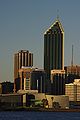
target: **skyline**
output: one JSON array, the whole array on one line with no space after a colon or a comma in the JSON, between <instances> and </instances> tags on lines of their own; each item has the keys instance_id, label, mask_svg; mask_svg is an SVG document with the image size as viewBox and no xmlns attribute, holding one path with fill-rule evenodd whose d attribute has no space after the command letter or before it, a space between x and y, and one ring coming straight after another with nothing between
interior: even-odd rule
<instances>
[{"instance_id":1,"label":"skyline","mask_svg":"<svg viewBox=\"0 0 80 120\"><path fill-rule=\"evenodd\" d=\"M74 64L80 65L80 47L79 49L80 43L79 37L80 31L80 18L79 14L80 6L80 2L79 0L75 1L71 0L63 1L65 0L58 1L60 0L43 0L45 1L39 0L41 1L34 0L34 3L33 0L13 0L15 1L9 0L1 0L0 3L0 82L8 80L11 81L13 81L13 58L14 54L20 50L28 50L33 53L33 57L34 67L36 67L43 68L44 58L44 33L54 22L57 17L57 13L59 16L60 21L64 27L64 36L65 34L64 41L64 61L65 65L70 65L71 63L72 45L74 45L74 56L73 54L74 60ZM59 10L58 14L57 11L57 10Z\"/></svg>"}]
</instances>

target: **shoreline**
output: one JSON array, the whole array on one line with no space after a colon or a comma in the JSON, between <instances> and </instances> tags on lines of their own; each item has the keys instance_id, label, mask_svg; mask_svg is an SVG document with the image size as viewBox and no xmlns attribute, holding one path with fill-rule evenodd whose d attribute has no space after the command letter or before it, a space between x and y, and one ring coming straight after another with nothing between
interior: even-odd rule
<instances>
[{"instance_id":1,"label":"shoreline","mask_svg":"<svg viewBox=\"0 0 80 120\"><path fill-rule=\"evenodd\" d=\"M80 112L80 109L60 109L46 108L12 108L14 109L10 108L6 108L4 109L0 109L0 113L2 111L21 111L34 112Z\"/></svg>"}]
</instances>

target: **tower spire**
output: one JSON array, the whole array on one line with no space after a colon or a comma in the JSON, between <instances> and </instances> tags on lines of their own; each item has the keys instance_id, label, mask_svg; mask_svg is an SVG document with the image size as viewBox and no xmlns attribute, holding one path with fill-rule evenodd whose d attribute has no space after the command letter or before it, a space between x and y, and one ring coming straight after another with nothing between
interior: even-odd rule
<instances>
[{"instance_id":1,"label":"tower spire","mask_svg":"<svg viewBox=\"0 0 80 120\"><path fill-rule=\"evenodd\" d=\"M73 44L72 47L72 55L71 66L73 66Z\"/></svg>"},{"instance_id":2,"label":"tower spire","mask_svg":"<svg viewBox=\"0 0 80 120\"><path fill-rule=\"evenodd\" d=\"M59 9L57 9L57 20L59 20Z\"/></svg>"}]
</instances>

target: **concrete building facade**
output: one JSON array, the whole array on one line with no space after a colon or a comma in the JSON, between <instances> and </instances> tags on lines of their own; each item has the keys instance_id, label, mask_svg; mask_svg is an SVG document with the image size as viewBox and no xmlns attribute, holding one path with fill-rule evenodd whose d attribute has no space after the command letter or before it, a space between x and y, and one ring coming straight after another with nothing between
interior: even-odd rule
<instances>
[{"instance_id":1,"label":"concrete building facade","mask_svg":"<svg viewBox=\"0 0 80 120\"><path fill-rule=\"evenodd\" d=\"M64 67L65 71L65 80L66 84L71 83L75 82L74 81L74 79L80 79L80 66L78 65L72 65L70 66L66 66Z\"/></svg>"},{"instance_id":2,"label":"concrete building facade","mask_svg":"<svg viewBox=\"0 0 80 120\"><path fill-rule=\"evenodd\" d=\"M41 69L37 69L32 67L21 67L23 68L19 69L20 83L20 90L38 90L39 93L45 93L46 91L46 75L45 71Z\"/></svg>"},{"instance_id":3,"label":"concrete building facade","mask_svg":"<svg viewBox=\"0 0 80 120\"><path fill-rule=\"evenodd\" d=\"M67 109L69 108L69 97L65 95L48 95L44 93L38 93L38 91L36 90L23 90L18 92L21 94L24 94L24 103L28 102L27 101L26 97L26 93L31 94L35 96L35 101L41 101L42 103L43 100L47 100L47 102L48 104L44 107L49 108L53 108L60 109L58 108Z\"/></svg>"},{"instance_id":4,"label":"concrete building facade","mask_svg":"<svg viewBox=\"0 0 80 120\"><path fill-rule=\"evenodd\" d=\"M20 50L19 52L14 54L14 92L15 92L20 89L19 82L20 84L19 73L19 68L20 70L22 66L29 67L29 66L32 67L33 65L33 54L31 53L27 50Z\"/></svg>"},{"instance_id":5,"label":"concrete building facade","mask_svg":"<svg viewBox=\"0 0 80 120\"><path fill-rule=\"evenodd\" d=\"M31 75L32 71L36 68L28 67L21 67L23 68L19 69L20 83L20 90L31 90Z\"/></svg>"},{"instance_id":6,"label":"concrete building facade","mask_svg":"<svg viewBox=\"0 0 80 120\"><path fill-rule=\"evenodd\" d=\"M69 96L69 101L74 101L75 102L80 101L80 79L75 79L73 83L67 84L65 86L65 95Z\"/></svg>"}]
</instances>

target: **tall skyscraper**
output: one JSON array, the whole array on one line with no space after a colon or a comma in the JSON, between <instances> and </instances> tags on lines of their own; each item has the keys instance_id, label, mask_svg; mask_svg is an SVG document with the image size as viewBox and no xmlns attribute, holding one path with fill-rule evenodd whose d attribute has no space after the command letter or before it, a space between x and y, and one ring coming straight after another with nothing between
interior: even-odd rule
<instances>
[{"instance_id":1,"label":"tall skyscraper","mask_svg":"<svg viewBox=\"0 0 80 120\"><path fill-rule=\"evenodd\" d=\"M16 92L20 87L19 81L20 83L19 76L19 68L20 70L22 66L26 67L30 67L28 66L32 67L33 65L33 54L32 53L28 53L30 52L26 50L20 50L18 53L14 54L14 92Z\"/></svg>"},{"instance_id":2,"label":"tall skyscraper","mask_svg":"<svg viewBox=\"0 0 80 120\"><path fill-rule=\"evenodd\" d=\"M47 74L47 78L50 79L50 76L51 70L55 69L62 70L64 69L64 31L62 26L59 20L56 20L52 25L44 34L44 70L45 70Z\"/></svg>"},{"instance_id":3,"label":"tall skyscraper","mask_svg":"<svg viewBox=\"0 0 80 120\"><path fill-rule=\"evenodd\" d=\"M59 20L57 19L52 25L44 34L44 69L47 74L47 85L49 90L50 87L51 89L51 94L58 95L60 95L65 94L65 90L64 87L65 89L64 76L65 73L64 68L64 31L62 26ZM48 86L50 83L51 85L52 86Z\"/></svg>"}]
</instances>

